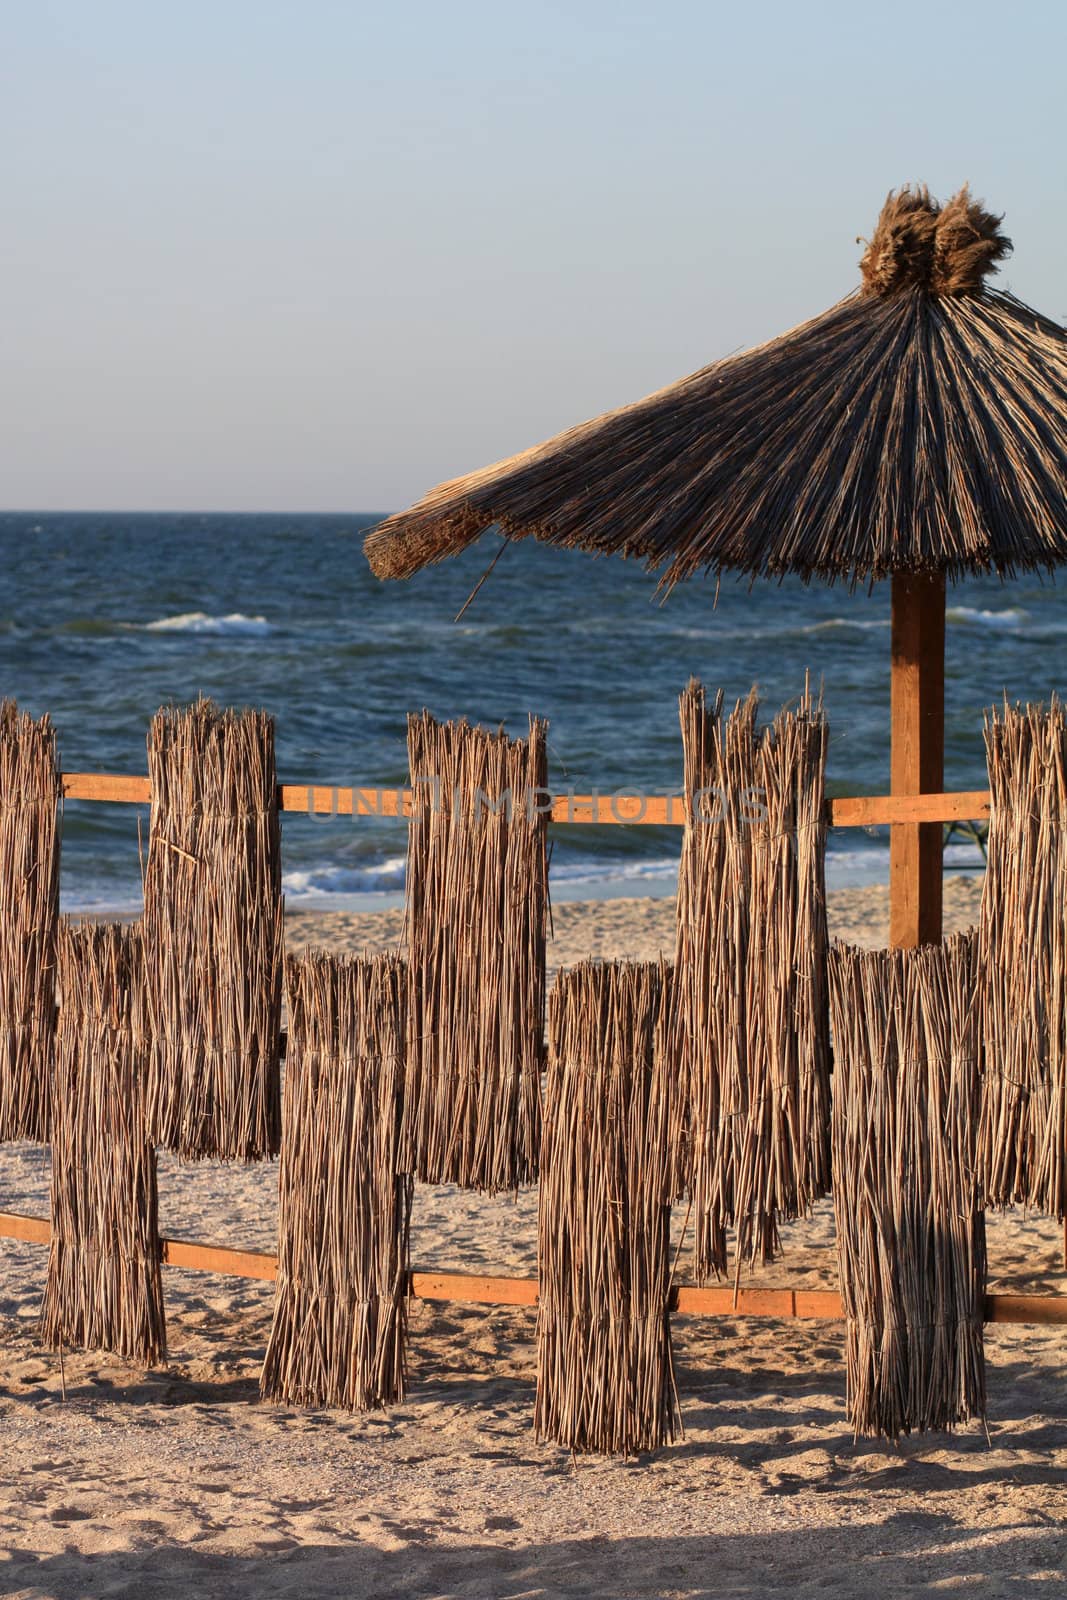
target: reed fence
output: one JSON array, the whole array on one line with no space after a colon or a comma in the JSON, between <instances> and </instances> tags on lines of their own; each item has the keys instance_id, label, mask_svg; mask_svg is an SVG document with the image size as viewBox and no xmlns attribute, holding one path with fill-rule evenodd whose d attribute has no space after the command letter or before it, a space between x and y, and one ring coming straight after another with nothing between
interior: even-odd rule
<instances>
[{"instance_id":1,"label":"reed fence","mask_svg":"<svg viewBox=\"0 0 1067 1600\"><path fill-rule=\"evenodd\" d=\"M41 1323L43 1341L52 1347L81 1346L111 1350L125 1359L148 1367L165 1359L166 1345L157 1203L156 1151L147 1134L146 1076L143 1043L143 953L141 928L112 925L63 926L58 938L58 969L62 1000L58 1022L52 1136L50 1250Z\"/></svg>"},{"instance_id":2,"label":"reed fence","mask_svg":"<svg viewBox=\"0 0 1067 1600\"><path fill-rule=\"evenodd\" d=\"M440 724L425 712L408 720L408 748L415 801L409 825L406 942L411 971L408 1081L406 1089L402 1161L419 1180L491 1192L514 1189L537 1178L540 1141L540 1085L544 1062L545 944L548 903L547 828L531 799L546 785L546 723L531 717L528 739L513 739L459 722Z\"/></svg>"},{"instance_id":3,"label":"reed fence","mask_svg":"<svg viewBox=\"0 0 1067 1600\"><path fill-rule=\"evenodd\" d=\"M395 956L343 959L309 953L286 962L289 1026L279 1184L279 1246L275 1312L261 1380L263 1398L292 1404L367 1409L403 1398L412 1179L399 1171L408 990L406 965Z\"/></svg>"},{"instance_id":4,"label":"reed fence","mask_svg":"<svg viewBox=\"0 0 1067 1600\"><path fill-rule=\"evenodd\" d=\"M203 700L190 709L166 708L153 719L147 743L152 795L148 860L143 890L149 1057L149 1120L156 1142L186 1159L218 1158L251 1162L277 1153L280 1134L280 1058L283 940L280 837L272 719L262 713L222 711Z\"/></svg>"},{"instance_id":5,"label":"reed fence","mask_svg":"<svg viewBox=\"0 0 1067 1600\"><path fill-rule=\"evenodd\" d=\"M986 1264L983 1201L976 1159L980 1087L980 1022L977 935L973 932L914 950L865 951L834 945L829 968L835 1047L833 1122L834 1194L842 1298L847 1318L847 1405L856 1433L896 1438L913 1430L944 1430L985 1413L984 1320Z\"/></svg>"},{"instance_id":6,"label":"reed fence","mask_svg":"<svg viewBox=\"0 0 1067 1600\"><path fill-rule=\"evenodd\" d=\"M665 963L586 963L559 974L551 995L543 1161L539 1198L536 1432L573 1450L628 1454L657 1448L674 1436L678 1420L669 1319L671 1205L676 1181L675 1159L684 1107L667 1049L673 973Z\"/></svg>"},{"instance_id":7,"label":"reed fence","mask_svg":"<svg viewBox=\"0 0 1067 1600\"><path fill-rule=\"evenodd\" d=\"M1067 795L1067 713L1055 698L1049 706L1005 707L986 716L985 737L993 798L981 919L981 954L983 1033L986 1053L979 1158L987 1202L998 1207L1020 1202L1063 1220L1067 1211Z\"/></svg>"},{"instance_id":8,"label":"reed fence","mask_svg":"<svg viewBox=\"0 0 1067 1600\"><path fill-rule=\"evenodd\" d=\"M721 693L709 709L703 688L694 680L680 699L687 810L692 818L684 834L678 889L674 1055L688 1092L687 1182L693 1201L695 1271L700 1280L725 1272L727 1228L735 1227L735 1279L745 1259L767 1262L779 1251L779 1222L803 1215L830 1186L830 1045L825 1001L826 915L824 896L826 723L821 704L807 693L758 735L755 691L724 720ZM701 808L711 798L716 826L702 825Z\"/></svg>"},{"instance_id":9,"label":"reed fence","mask_svg":"<svg viewBox=\"0 0 1067 1600\"><path fill-rule=\"evenodd\" d=\"M673 1285L667 1294L667 1309L676 1314L698 1316L841 1318L841 1298L833 1292ZM826 801L821 814L827 826L905 825L988 817L990 791L959 792L839 798ZM544 810L549 825L685 825L687 813L683 795L574 795L551 795ZM274 791L278 811L353 816L411 816L414 800L411 790L280 783ZM416 1266L403 1274L404 1293L418 1299L509 1305L536 1305L539 1288L538 1280L492 1277L459 1272L423 1271ZM227 1246L170 1238L159 1241L161 1263L269 1280L277 1274L277 1257L272 1253L232 1249ZM151 778L126 774L68 773L60 778L65 799L147 805L153 796ZM1067 1324L1067 1295L986 1295L982 1311L987 1321ZM0 1236L47 1244L53 1231L48 1220L0 1212Z\"/></svg>"},{"instance_id":10,"label":"reed fence","mask_svg":"<svg viewBox=\"0 0 1067 1600\"><path fill-rule=\"evenodd\" d=\"M60 843L58 822L61 785L54 730L47 715L36 722L9 700L0 702L0 1139L47 1140L50 1129L50 1089L55 1027L55 941L59 912Z\"/></svg>"}]
</instances>

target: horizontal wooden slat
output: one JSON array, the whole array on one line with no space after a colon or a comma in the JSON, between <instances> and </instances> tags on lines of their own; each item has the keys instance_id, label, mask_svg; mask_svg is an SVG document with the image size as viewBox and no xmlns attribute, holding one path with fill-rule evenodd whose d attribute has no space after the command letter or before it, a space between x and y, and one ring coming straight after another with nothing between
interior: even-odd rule
<instances>
[{"instance_id":1,"label":"horizontal wooden slat","mask_svg":"<svg viewBox=\"0 0 1067 1600\"><path fill-rule=\"evenodd\" d=\"M162 1258L167 1265L215 1272L253 1279L273 1281L277 1274L277 1261L274 1253L236 1250L229 1247L208 1245L179 1239L164 1238Z\"/></svg>"},{"instance_id":2,"label":"horizontal wooden slat","mask_svg":"<svg viewBox=\"0 0 1067 1600\"><path fill-rule=\"evenodd\" d=\"M0 1236L26 1242L47 1244L50 1240L51 1230L49 1219L4 1212L0 1212Z\"/></svg>"},{"instance_id":3,"label":"horizontal wooden slat","mask_svg":"<svg viewBox=\"0 0 1067 1600\"><path fill-rule=\"evenodd\" d=\"M685 801L679 796L645 795L567 795L554 796L549 818L553 823L580 825L600 824L615 825L654 825L683 826L686 819Z\"/></svg>"},{"instance_id":4,"label":"horizontal wooden slat","mask_svg":"<svg viewBox=\"0 0 1067 1600\"><path fill-rule=\"evenodd\" d=\"M671 1305L678 1314L709 1317L724 1316L842 1320L841 1296L835 1291L772 1289L741 1290L736 1300L733 1288L680 1286L673 1292ZM410 1283L415 1299L506 1305L536 1305L537 1280L414 1271ZM1067 1325L1067 1296L1030 1296L997 1294L986 1296L985 1318L987 1322Z\"/></svg>"},{"instance_id":5,"label":"horizontal wooden slat","mask_svg":"<svg viewBox=\"0 0 1067 1600\"><path fill-rule=\"evenodd\" d=\"M279 803L281 811L322 816L361 816L406 817L411 813L411 794L409 790L296 785L284 784L279 787Z\"/></svg>"},{"instance_id":6,"label":"horizontal wooden slat","mask_svg":"<svg viewBox=\"0 0 1067 1600\"><path fill-rule=\"evenodd\" d=\"M787 1318L794 1317L840 1319L842 1315L840 1297L835 1291L813 1291L799 1292L787 1289L741 1289L736 1297L732 1287L716 1287L679 1286L674 1292L673 1309L683 1315L706 1316L757 1316Z\"/></svg>"},{"instance_id":7,"label":"horizontal wooden slat","mask_svg":"<svg viewBox=\"0 0 1067 1600\"><path fill-rule=\"evenodd\" d=\"M835 1291L794 1291L794 1315L801 1319L839 1319L843 1317L839 1294Z\"/></svg>"},{"instance_id":8,"label":"horizontal wooden slat","mask_svg":"<svg viewBox=\"0 0 1067 1600\"><path fill-rule=\"evenodd\" d=\"M990 811L990 794L988 790L889 796L836 798L829 802L831 824L836 827L865 826L910 822L982 821L988 819Z\"/></svg>"},{"instance_id":9,"label":"horizontal wooden slat","mask_svg":"<svg viewBox=\"0 0 1067 1600\"><path fill-rule=\"evenodd\" d=\"M827 819L833 827L862 827L911 822L982 821L990 815L990 791L960 791L917 795L841 797L827 801ZM633 825L682 826L685 821L685 805L682 797L659 795L563 795L553 795L549 817L553 823L565 825ZM279 787L279 803L284 812L328 816L407 818L411 812L411 790L284 784ZM149 804L150 780L144 776L96 773L71 773L63 775L63 793L70 800Z\"/></svg>"},{"instance_id":10,"label":"horizontal wooden slat","mask_svg":"<svg viewBox=\"0 0 1067 1600\"><path fill-rule=\"evenodd\" d=\"M1067 1296L994 1294L986 1296L985 1311L985 1320L989 1323L1067 1325Z\"/></svg>"},{"instance_id":11,"label":"horizontal wooden slat","mask_svg":"<svg viewBox=\"0 0 1067 1600\"><path fill-rule=\"evenodd\" d=\"M732 1287L680 1286L673 1292L672 1306L679 1314L699 1316L744 1316L841 1320L840 1296L834 1291L744 1288L736 1299ZM537 1302L537 1283L535 1279L416 1270L410 1274L410 1289L414 1298L433 1301L532 1306ZM271 1253L242 1250L168 1238L163 1240L163 1261L170 1265L269 1281L276 1277L276 1256ZM987 1322L1067 1325L1067 1296L987 1295L985 1313ZM48 1244L51 1229L48 1219L0 1211L0 1236L32 1243Z\"/></svg>"},{"instance_id":12,"label":"horizontal wooden slat","mask_svg":"<svg viewBox=\"0 0 1067 1600\"><path fill-rule=\"evenodd\" d=\"M473 1275L415 1270L411 1273L410 1287L413 1298L435 1301L522 1306L535 1306L537 1299L537 1281L533 1279Z\"/></svg>"},{"instance_id":13,"label":"horizontal wooden slat","mask_svg":"<svg viewBox=\"0 0 1067 1600\"><path fill-rule=\"evenodd\" d=\"M62 774L63 796L68 799L145 804L150 803L150 779L146 776L100 773L74 773Z\"/></svg>"}]
</instances>

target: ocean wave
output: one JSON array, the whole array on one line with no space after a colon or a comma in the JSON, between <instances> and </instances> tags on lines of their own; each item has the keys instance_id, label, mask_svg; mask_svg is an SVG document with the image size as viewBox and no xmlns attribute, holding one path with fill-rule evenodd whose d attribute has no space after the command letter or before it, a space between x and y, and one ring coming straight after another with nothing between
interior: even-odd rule
<instances>
[{"instance_id":1,"label":"ocean wave","mask_svg":"<svg viewBox=\"0 0 1067 1600\"><path fill-rule=\"evenodd\" d=\"M678 869L678 857L671 858L627 861L582 859L566 862L553 862L550 871L551 884L587 884L625 882L639 883L669 877L675 880Z\"/></svg>"},{"instance_id":2,"label":"ocean wave","mask_svg":"<svg viewBox=\"0 0 1067 1600\"><path fill-rule=\"evenodd\" d=\"M406 860L404 856L395 856L359 867L342 867L326 864L304 869L296 869L283 873L282 887L287 901L293 905L362 895L400 892L404 888Z\"/></svg>"},{"instance_id":3,"label":"ocean wave","mask_svg":"<svg viewBox=\"0 0 1067 1600\"><path fill-rule=\"evenodd\" d=\"M679 865L678 856L621 859L580 855L560 859L558 854L550 869L550 889L556 900L594 898L607 894L661 895L674 893ZM400 854L362 862L358 866L323 863L285 872L282 885L288 902L294 906L340 902L382 895L397 895L405 889L406 859ZM864 837L863 843L832 842L827 851L827 881L831 889L888 881L889 844L888 829L882 834ZM964 870L982 867L982 859L976 844L958 840L945 848L946 867Z\"/></svg>"},{"instance_id":4,"label":"ocean wave","mask_svg":"<svg viewBox=\"0 0 1067 1600\"><path fill-rule=\"evenodd\" d=\"M948 607L946 611L946 619L948 623L1010 631L1017 630L1030 620L1030 613L1020 607L1013 607L998 611L960 605Z\"/></svg>"},{"instance_id":5,"label":"ocean wave","mask_svg":"<svg viewBox=\"0 0 1067 1600\"><path fill-rule=\"evenodd\" d=\"M61 889L60 902L60 913L64 916L91 916L97 918L135 919L143 915L143 895L117 886L110 888L82 887L76 884L69 889L65 887Z\"/></svg>"},{"instance_id":6,"label":"ocean wave","mask_svg":"<svg viewBox=\"0 0 1067 1600\"><path fill-rule=\"evenodd\" d=\"M121 625L107 618L76 617L58 624L55 630L61 634L88 638L112 636Z\"/></svg>"},{"instance_id":7,"label":"ocean wave","mask_svg":"<svg viewBox=\"0 0 1067 1600\"><path fill-rule=\"evenodd\" d=\"M886 827L880 835L865 835L863 845L839 843L837 848L829 842L826 854L826 882L828 890L888 884L890 843L889 831ZM944 865L946 870L967 873L983 870L984 860L976 842L958 839L944 848Z\"/></svg>"},{"instance_id":8,"label":"ocean wave","mask_svg":"<svg viewBox=\"0 0 1067 1600\"><path fill-rule=\"evenodd\" d=\"M327 864L289 871L283 874L283 890L289 903L296 904L372 894L394 894L404 889L406 857L396 856L355 867L343 867ZM635 886L677 876L678 862L676 858L625 861L584 859L552 864L550 875L552 886L565 886L629 883Z\"/></svg>"},{"instance_id":9,"label":"ocean wave","mask_svg":"<svg viewBox=\"0 0 1067 1600\"><path fill-rule=\"evenodd\" d=\"M737 641L758 641L772 638L778 640L793 638L799 639L810 635L841 630L863 632L888 629L891 621L888 617L870 618L841 616L823 619L812 623L788 623L737 625L727 624L717 628L714 624L701 626L655 625L650 629L669 638L713 644Z\"/></svg>"},{"instance_id":10,"label":"ocean wave","mask_svg":"<svg viewBox=\"0 0 1067 1600\"><path fill-rule=\"evenodd\" d=\"M551 897L555 903L622 897L657 898L673 896L676 889L678 865L677 859L636 863L569 862L566 867L554 866L550 874ZM286 873L282 881L287 903L292 908L373 910L377 904L396 903L405 889L403 865L358 870L316 869ZM888 883L889 856L888 839L884 849L828 851L826 863L827 886L830 891ZM979 872L984 864L976 845L961 844L948 847L945 852L945 868L961 872Z\"/></svg>"},{"instance_id":11,"label":"ocean wave","mask_svg":"<svg viewBox=\"0 0 1067 1600\"><path fill-rule=\"evenodd\" d=\"M250 616L240 613L214 616L198 611L159 618L144 624L136 625L141 631L156 632L182 632L217 635L233 634L238 635L263 635L271 632L271 626L263 616Z\"/></svg>"},{"instance_id":12,"label":"ocean wave","mask_svg":"<svg viewBox=\"0 0 1067 1600\"><path fill-rule=\"evenodd\" d=\"M800 634L812 634L846 629L847 630L865 631L882 630L891 626L891 619L886 617L868 619L844 616L825 619L798 627L795 631Z\"/></svg>"}]
</instances>

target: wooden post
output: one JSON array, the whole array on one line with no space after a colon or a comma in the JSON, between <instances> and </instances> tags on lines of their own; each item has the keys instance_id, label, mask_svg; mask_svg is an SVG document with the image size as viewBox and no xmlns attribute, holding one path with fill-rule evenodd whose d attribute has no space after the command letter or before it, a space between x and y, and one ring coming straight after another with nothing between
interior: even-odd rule
<instances>
[{"instance_id":1,"label":"wooden post","mask_svg":"<svg viewBox=\"0 0 1067 1600\"><path fill-rule=\"evenodd\" d=\"M942 791L944 783L944 688L945 576L897 574L891 579L891 791L894 796ZM942 935L943 824L910 822L891 825L890 886L890 942L897 949L939 941Z\"/></svg>"}]
</instances>

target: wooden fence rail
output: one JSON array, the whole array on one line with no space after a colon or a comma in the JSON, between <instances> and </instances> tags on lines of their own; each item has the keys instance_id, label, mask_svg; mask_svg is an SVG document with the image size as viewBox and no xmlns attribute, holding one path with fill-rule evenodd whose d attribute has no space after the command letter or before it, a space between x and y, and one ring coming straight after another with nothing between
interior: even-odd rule
<instances>
[{"instance_id":1,"label":"wooden fence rail","mask_svg":"<svg viewBox=\"0 0 1067 1600\"><path fill-rule=\"evenodd\" d=\"M989 790L905 795L841 797L827 801L827 821L833 827L860 827L911 822L979 821L988 818L990 807ZM680 826L686 822L685 803L680 795L566 794L552 796L551 810L545 810L552 823L580 825L594 824ZM407 817L411 812L412 790L279 784L280 810L320 816ZM62 780L64 797L73 800L141 804L150 804L150 781L147 776L101 773L66 773Z\"/></svg>"},{"instance_id":2,"label":"wooden fence rail","mask_svg":"<svg viewBox=\"0 0 1067 1600\"><path fill-rule=\"evenodd\" d=\"M742 1288L735 1299L733 1288L680 1285L673 1290L671 1308L679 1314L706 1317L726 1316L842 1320L841 1298L836 1291ZM537 1301L538 1280L414 1269L409 1275L410 1296L421 1300L533 1307ZM163 1240L163 1261L167 1265L268 1281L276 1278L276 1255L168 1238ZM994 1294L986 1296L985 1320L992 1323L1067 1325L1067 1296L1037 1296ZM0 1237L47 1245L51 1233L49 1219L0 1211Z\"/></svg>"}]
</instances>

